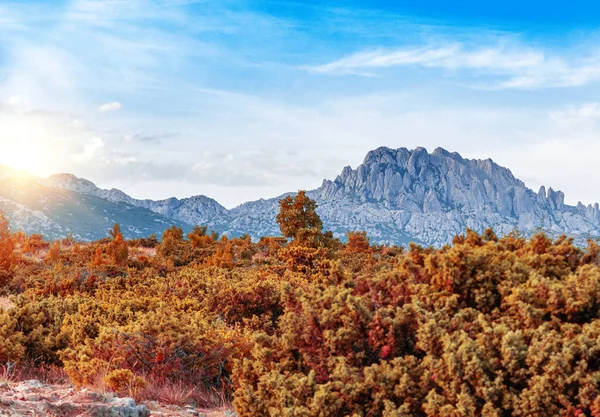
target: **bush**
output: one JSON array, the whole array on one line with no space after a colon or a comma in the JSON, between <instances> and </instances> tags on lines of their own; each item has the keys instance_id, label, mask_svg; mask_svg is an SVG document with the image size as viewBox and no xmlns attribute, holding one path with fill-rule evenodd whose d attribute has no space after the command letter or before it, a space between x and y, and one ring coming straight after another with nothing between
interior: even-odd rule
<instances>
[{"instance_id":1,"label":"bush","mask_svg":"<svg viewBox=\"0 0 600 417\"><path fill-rule=\"evenodd\" d=\"M17 320L12 317L6 312L0 308L0 363L3 364L9 362L17 362L21 360L25 352L25 338L22 332L18 331L18 325Z\"/></svg>"},{"instance_id":2,"label":"bush","mask_svg":"<svg viewBox=\"0 0 600 417\"><path fill-rule=\"evenodd\" d=\"M369 270L333 286L313 285L288 291L278 329L274 334L256 333L250 356L237 361L233 377L235 384L234 402L240 416L271 415L321 416L326 415L373 416L497 416L598 415L600 371L600 271L595 263L595 258L574 247L567 238L552 242L541 234L528 241L512 236L500 240L489 233L479 236L470 231L451 247L434 250L413 246L391 269Z\"/></svg>"},{"instance_id":3,"label":"bush","mask_svg":"<svg viewBox=\"0 0 600 417\"><path fill-rule=\"evenodd\" d=\"M29 369L62 369L77 386L105 384L118 393L145 398L169 397L171 402L193 401L207 405L233 399L239 416L343 416L362 417L437 416L600 416L600 244L591 241L587 249L577 248L569 238L551 239L541 234L526 239L515 233L499 239L490 229L481 235L471 231L455 238L453 245L440 248L371 246L364 233L350 232L346 246L322 230L311 201L303 194L283 201L282 230L291 238L264 238L254 244L248 236L221 239L199 226L184 239L183 231L175 227L166 231L160 244L154 239L127 242L115 226L111 238L89 243L55 242L46 258L30 256L33 250L46 245L38 237L14 236L0 218L0 242L3 291L12 293L10 308L0 311L0 363L18 363Z\"/></svg>"},{"instance_id":4,"label":"bush","mask_svg":"<svg viewBox=\"0 0 600 417\"><path fill-rule=\"evenodd\" d=\"M105 378L105 381L108 388L115 392L126 395L138 400L140 391L147 386L145 379L139 376L134 375L132 371L128 369L117 369L108 373Z\"/></svg>"}]
</instances>

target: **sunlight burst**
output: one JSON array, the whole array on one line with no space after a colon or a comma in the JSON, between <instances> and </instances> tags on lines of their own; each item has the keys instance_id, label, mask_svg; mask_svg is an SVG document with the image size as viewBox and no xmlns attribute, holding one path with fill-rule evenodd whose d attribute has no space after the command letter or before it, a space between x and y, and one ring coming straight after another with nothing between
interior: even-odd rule
<instances>
[{"instance_id":1,"label":"sunlight burst","mask_svg":"<svg viewBox=\"0 0 600 417\"><path fill-rule=\"evenodd\" d=\"M14 115L10 118L0 118L0 123L2 130L0 137L0 164L38 176L50 175L57 168L63 148L54 129L42 120L36 118L19 115Z\"/></svg>"}]
</instances>

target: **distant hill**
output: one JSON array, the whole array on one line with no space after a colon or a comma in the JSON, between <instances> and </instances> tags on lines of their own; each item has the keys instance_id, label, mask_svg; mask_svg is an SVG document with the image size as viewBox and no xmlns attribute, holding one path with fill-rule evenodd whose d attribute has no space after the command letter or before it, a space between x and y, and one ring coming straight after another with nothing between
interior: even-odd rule
<instances>
[{"instance_id":1,"label":"distant hill","mask_svg":"<svg viewBox=\"0 0 600 417\"><path fill-rule=\"evenodd\" d=\"M2 169L0 173L0 210L5 211L11 221L12 227L28 233L39 233L50 239L65 237L71 232L77 240L95 240L107 236L109 230L115 222L121 223L124 234L131 238L147 236L153 233L159 235L175 221L150 210L122 202L115 202L94 195L51 186L44 181L34 177L15 175L13 171ZM192 227L180 221L179 225L187 230Z\"/></svg>"},{"instance_id":2,"label":"distant hill","mask_svg":"<svg viewBox=\"0 0 600 417\"><path fill-rule=\"evenodd\" d=\"M362 164L355 169L346 166L334 181L325 180L320 188L307 193L320 204L318 210L326 228L341 238L348 230L364 230L374 242L404 244L413 241L427 245L442 246L469 227L480 232L492 226L498 234L504 235L517 229L527 236L541 229L553 236L568 234L581 243L588 237L600 237L600 210L598 205L565 205L563 192L542 188L537 193L513 176L509 169L499 166L491 160L470 160L440 148L429 154L424 148L411 149L391 149L382 147L368 153ZM26 178L8 173L1 176L0 207L8 212L14 225L27 232L41 233L51 238L62 236L72 231L77 238L92 239L103 238L114 221L120 223L127 237L145 236L151 233L159 234L172 223L188 229L197 223L231 236L249 234L256 239L264 235L279 235L279 229L275 221L280 197L249 202L228 210L213 199L201 195L183 199L151 200L137 200L117 189L103 190L87 180L68 174L59 174L46 179Z\"/></svg>"}]
</instances>

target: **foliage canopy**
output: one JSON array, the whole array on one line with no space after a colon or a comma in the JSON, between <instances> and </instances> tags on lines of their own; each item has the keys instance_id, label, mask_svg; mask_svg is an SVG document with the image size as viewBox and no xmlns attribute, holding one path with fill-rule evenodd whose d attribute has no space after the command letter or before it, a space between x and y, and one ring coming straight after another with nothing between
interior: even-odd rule
<instances>
[{"instance_id":1,"label":"foliage canopy","mask_svg":"<svg viewBox=\"0 0 600 417\"><path fill-rule=\"evenodd\" d=\"M0 264L2 291L14 301L14 307L0 311L0 362L12 361L63 367L76 385L86 385L103 378L111 389L141 396L149 383L183 381L203 389L217 390L232 399L240 417L269 416L433 417L442 416L600 417L600 245L590 241L586 249L577 248L568 237L552 240L541 233L527 239L514 233L499 239L490 229L481 235L469 230L441 249L370 245L365 233L349 232L346 245L324 232L314 203L302 192L282 200L279 220L285 239L270 236L253 243L248 237L220 238L200 226L185 238L181 229L168 228L159 244L155 239L126 241L116 225L109 239L96 242L42 242L39 237L13 234L0 216Z\"/></svg>"}]
</instances>

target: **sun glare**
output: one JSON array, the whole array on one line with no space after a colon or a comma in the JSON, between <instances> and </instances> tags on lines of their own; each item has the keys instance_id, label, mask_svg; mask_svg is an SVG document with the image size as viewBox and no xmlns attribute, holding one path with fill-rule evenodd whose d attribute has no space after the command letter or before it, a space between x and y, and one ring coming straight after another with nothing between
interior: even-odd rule
<instances>
[{"instance_id":1,"label":"sun glare","mask_svg":"<svg viewBox=\"0 0 600 417\"><path fill-rule=\"evenodd\" d=\"M25 142L20 143L10 144L5 145L1 155L0 156L0 164L18 170L26 172L33 175L42 175L45 173L43 157L37 149Z\"/></svg>"},{"instance_id":2,"label":"sun glare","mask_svg":"<svg viewBox=\"0 0 600 417\"><path fill-rule=\"evenodd\" d=\"M51 174L56 167L56 157L59 150L55 150L57 143L53 138L56 136L52 130L42 123L34 119L21 118L17 116L7 120L0 120L0 125L2 125L2 134L0 134L0 165L6 166L17 170L24 171L32 175L41 176L45 176Z\"/></svg>"}]
</instances>

